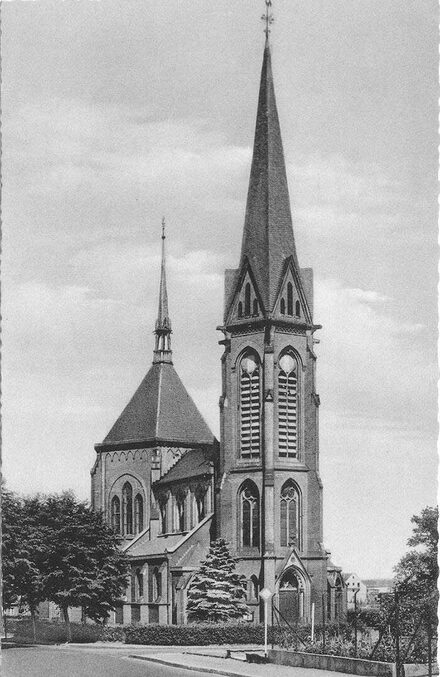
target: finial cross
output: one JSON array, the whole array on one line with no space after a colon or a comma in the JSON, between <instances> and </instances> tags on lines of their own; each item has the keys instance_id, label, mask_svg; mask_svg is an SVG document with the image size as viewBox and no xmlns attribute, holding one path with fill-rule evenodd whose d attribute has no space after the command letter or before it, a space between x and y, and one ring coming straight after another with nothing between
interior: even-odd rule
<instances>
[{"instance_id":1,"label":"finial cross","mask_svg":"<svg viewBox=\"0 0 440 677\"><path fill-rule=\"evenodd\" d=\"M165 217L163 217L162 220L162 238L164 241L165 237L165 225L166 227L165 221Z\"/></svg>"},{"instance_id":2,"label":"finial cross","mask_svg":"<svg viewBox=\"0 0 440 677\"><path fill-rule=\"evenodd\" d=\"M266 35L266 38L268 38L270 31L270 25L274 22L274 18L272 13L271 11L272 5L272 1L270 0L265 0L266 8L266 12L262 15L261 20L265 22L265 27L264 31Z\"/></svg>"}]
</instances>

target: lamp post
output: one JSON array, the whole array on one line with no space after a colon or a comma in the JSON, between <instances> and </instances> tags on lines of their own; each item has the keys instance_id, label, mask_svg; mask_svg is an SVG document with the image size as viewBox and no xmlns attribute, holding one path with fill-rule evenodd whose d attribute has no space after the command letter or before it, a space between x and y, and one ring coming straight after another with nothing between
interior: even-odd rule
<instances>
[{"instance_id":1,"label":"lamp post","mask_svg":"<svg viewBox=\"0 0 440 677\"><path fill-rule=\"evenodd\" d=\"M357 595L360 591L360 589L356 589L354 592L354 645L354 656L357 657Z\"/></svg>"},{"instance_id":2,"label":"lamp post","mask_svg":"<svg viewBox=\"0 0 440 677\"><path fill-rule=\"evenodd\" d=\"M264 601L264 629L265 645L264 654L266 658L268 654L268 601L272 598L273 594L268 588L263 588L259 593L260 598Z\"/></svg>"}]
</instances>

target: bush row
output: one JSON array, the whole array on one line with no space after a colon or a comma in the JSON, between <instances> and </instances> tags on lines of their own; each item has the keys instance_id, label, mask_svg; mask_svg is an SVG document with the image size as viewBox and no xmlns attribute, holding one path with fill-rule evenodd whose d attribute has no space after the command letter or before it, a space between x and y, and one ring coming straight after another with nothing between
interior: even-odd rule
<instances>
[{"instance_id":1,"label":"bush row","mask_svg":"<svg viewBox=\"0 0 440 677\"><path fill-rule=\"evenodd\" d=\"M67 642L66 629L65 624L61 622L47 621L36 621L36 641L40 644L55 644ZM89 643L98 641L102 641L102 633L107 629L102 626L91 624L84 625L77 623L71 623L71 628L72 642L77 643ZM32 622L27 619L14 623L13 630L13 636L15 641L21 643L33 643L33 629Z\"/></svg>"},{"instance_id":2,"label":"bush row","mask_svg":"<svg viewBox=\"0 0 440 677\"><path fill-rule=\"evenodd\" d=\"M181 626L149 625L143 626L137 625L124 627L125 642L129 644L180 646L189 645L232 644L264 644L264 626L248 624L230 624L225 625L207 624L190 624ZM273 628L273 633L269 631L269 642L276 635L277 629Z\"/></svg>"}]
</instances>

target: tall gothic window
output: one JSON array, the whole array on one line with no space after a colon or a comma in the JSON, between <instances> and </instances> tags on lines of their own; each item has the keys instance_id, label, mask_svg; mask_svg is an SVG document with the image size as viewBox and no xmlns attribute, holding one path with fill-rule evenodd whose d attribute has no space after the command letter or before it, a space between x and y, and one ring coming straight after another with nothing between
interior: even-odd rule
<instances>
[{"instance_id":1,"label":"tall gothic window","mask_svg":"<svg viewBox=\"0 0 440 677\"><path fill-rule=\"evenodd\" d=\"M197 521L200 522L205 518L206 514L206 499L207 491L206 487L198 486L195 492L195 497L197 513Z\"/></svg>"},{"instance_id":2,"label":"tall gothic window","mask_svg":"<svg viewBox=\"0 0 440 677\"><path fill-rule=\"evenodd\" d=\"M134 506L135 512L135 533L140 533L144 529L143 522L143 499L141 495L137 494L135 498Z\"/></svg>"},{"instance_id":3,"label":"tall gothic window","mask_svg":"<svg viewBox=\"0 0 440 677\"><path fill-rule=\"evenodd\" d=\"M288 480L283 486L280 497L280 542L281 546L288 546L295 545L299 548L300 542L300 523L299 496L297 488L292 481Z\"/></svg>"},{"instance_id":4,"label":"tall gothic window","mask_svg":"<svg viewBox=\"0 0 440 677\"><path fill-rule=\"evenodd\" d=\"M251 313L251 290L250 285L248 282L245 287L245 307L244 312L245 316L249 316Z\"/></svg>"},{"instance_id":5,"label":"tall gothic window","mask_svg":"<svg viewBox=\"0 0 440 677\"><path fill-rule=\"evenodd\" d=\"M132 495L133 493L131 484L128 482L126 482L123 487L122 492L123 514L123 522L124 534L133 534L133 508Z\"/></svg>"},{"instance_id":6,"label":"tall gothic window","mask_svg":"<svg viewBox=\"0 0 440 677\"><path fill-rule=\"evenodd\" d=\"M293 315L293 288L291 282L288 282L287 287L287 314L289 315Z\"/></svg>"},{"instance_id":7,"label":"tall gothic window","mask_svg":"<svg viewBox=\"0 0 440 677\"><path fill-rule=\"evenodd\" d=\"M298 415L298 368L297 361L291 353L285 353L281 358L279 362L278 387L278 441L279 457L285 457L296 458L298 454L298 423L297 419Z\"/></svg>"},{"instance_id":8,"label":"tall gothic window","mask_svg":"<svg viewBox=\"0 0 440 677\"><path fill-rule=\"evenodd\" d=\"M136 579L135 584L136 582L136 586L135 588L137 593L136 597L143 597L144 593L144 580L142 570L138 568L135 575Z\"/></svg>"},{"instance_id":9,"label":"tall gothic window","mask_svg":"<svg viewBox=\"0 0 440 677\"><path fill-rule=\"evenodd\" d=\"M285 300L286 299L282 298L280 304L280 311L284 316L286 309L285 304Z\"/></svg>"},{"instance_id":10,"label":"tall gothic window","mask_svg":"<svg viewBox=\"0 0 440 677\"><path fill-rule=\"evenodd\" d=\"M250 481L246 481L239 494L239 509L241 532L241 547L259 547L260 543L260 526L259 493L257 488L254 483Z\"/></svg>"},{"instance_id":11,"label":"tall gothic window","mask_svg":"<svg viewBox=\"0 0 440 677\"><path fill-rule=\"evenodd\" d=\"M165 534L168 530L168 521L167 517L168 509L168 496L160 496L159 499L160 521L161 523L161 533Z\"/></svg>"},{"instance_id":12,"label":"tall gothic window","mask_svg":"<svg viewBox=\"0 0 440 677\"><path fill-rule=\"evenodd\" d=\"M118 496L113 496L111 503L111 520L112 528L116 534L120 534L121 530L120 500Z\"/></svg>"},{"instance_id":13,"label":"tall gothic window","mask_svg":"<svg viewBox=\"0 0 440 677\"><path fill-rule=\"evenodd\" d=\"M250 458L258 457L260 453L260 369L258 357L252 353L242 358L240 365L240 444L241 457Z\"/></svg>"},{"instance_id":14,"label":"tall gothic window","mask_svg":"<svg viewBox=\"0 0 440 677\"><path fill-rule=\"evenodd\" d=\"M184 494L179 492L176 496L176 521L175 530L182 533L185 529L185 498Z\"/></svg>"},{"instance_id":15,"label":"tall gothic window","mask_svg":"<svg viewBox=\"0 0 440 677\"><path fill-rule=\"evenodd\" d=\"M295 308L295 313L297 317L300 317L300 302L298 301L296 301Z\"/></svg>"}]
</instances>

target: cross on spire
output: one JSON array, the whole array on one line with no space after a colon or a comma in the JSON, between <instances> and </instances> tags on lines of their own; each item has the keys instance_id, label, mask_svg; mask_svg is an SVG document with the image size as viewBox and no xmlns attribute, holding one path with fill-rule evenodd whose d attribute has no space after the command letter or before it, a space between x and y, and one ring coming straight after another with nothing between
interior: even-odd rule
<instances>
[{"instance_id":1,"label":"cross on spire","mask_svg":"<svg viewBox=\"0 0 440 677\"><path fill-rule=\"evenodd\" d=\"M261 20L265 22L265 27L264 31L266 35L266 40L268 40L270 31L270 25L274 22L274 18L272 12L271 13L272 4L272 0L265 0L266 9L265 14L262 15Z\"/></svg>"},{"instance_id":2,"label":"cross on spire","mask_svg":"<svg viewBox=\"0 0 440 677\"><path fill-rule=\"evenodd\" d=\"M165 216L162 219L162 233L161 270L159 294L159 299L158 316L156 322L155 331L156 339L154 353L154 362L171 362L171 325L168 308L168 300L166 280L165 233Z\"/></svg>"}]
</instances>

